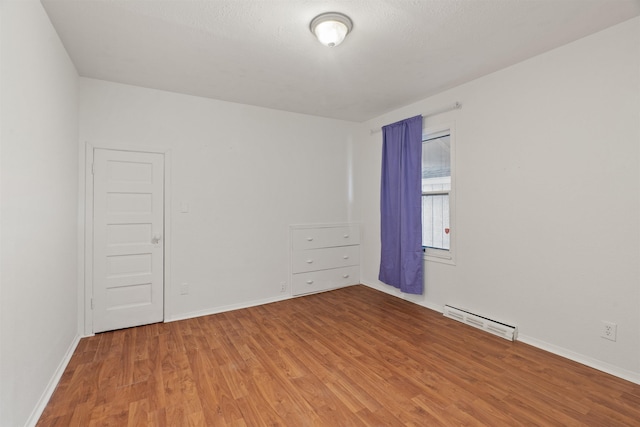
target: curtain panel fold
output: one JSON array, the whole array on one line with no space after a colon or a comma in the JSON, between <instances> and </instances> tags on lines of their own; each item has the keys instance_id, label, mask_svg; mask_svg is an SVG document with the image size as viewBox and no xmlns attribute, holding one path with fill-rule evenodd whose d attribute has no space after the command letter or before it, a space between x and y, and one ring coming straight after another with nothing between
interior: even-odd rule
<instances>
[{"instance_id":1,"label":"curtain panel fold","mask_svg":"<svg viewBox=\"0 0 640 427\"><path fill-rule=\"evenodd\" d=\"M423 270L421 192L422 148L422 116L417 116L382 127L383 143L381 189L381 258L379 280L406 293L415 294L423 294Z\"/></svg>"}]
</instances>

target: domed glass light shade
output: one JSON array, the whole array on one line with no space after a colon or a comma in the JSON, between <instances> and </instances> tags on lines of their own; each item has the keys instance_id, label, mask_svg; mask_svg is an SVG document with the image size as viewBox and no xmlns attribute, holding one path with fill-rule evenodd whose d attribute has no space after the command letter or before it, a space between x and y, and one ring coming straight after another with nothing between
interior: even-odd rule
<instances>
[{"instance_id":1,"label":"domed glass light shade","mask_svg":"<svg viewBox=\"0 0 640 427\"><path fill-rule=\"evenodd\" d=\"M347 16L343 14L335 12L328 12L317 16L310 22L310 30L318 39L323 44L329 47L334 47L342 43L346 36L351 30L353 26L351 19Z\"/></svg>"}]
</instances>

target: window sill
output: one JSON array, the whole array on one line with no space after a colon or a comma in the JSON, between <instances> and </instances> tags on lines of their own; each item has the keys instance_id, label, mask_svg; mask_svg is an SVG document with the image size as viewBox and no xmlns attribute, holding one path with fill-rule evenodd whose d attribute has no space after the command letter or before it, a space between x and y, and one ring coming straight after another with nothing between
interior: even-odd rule
<instances>
[{"instance_id":1,"label":"window sill","mask_svg":"<svg viewBox=\"0 0 640 427\"><path fill-rule=\"evenodd\" d=\"M451 265L455 265L455 261L450 253L436 254L431 253L427 254L426 251L423 256L423 258L425 261L441 263Z\"/></svg>"}]
</instances>

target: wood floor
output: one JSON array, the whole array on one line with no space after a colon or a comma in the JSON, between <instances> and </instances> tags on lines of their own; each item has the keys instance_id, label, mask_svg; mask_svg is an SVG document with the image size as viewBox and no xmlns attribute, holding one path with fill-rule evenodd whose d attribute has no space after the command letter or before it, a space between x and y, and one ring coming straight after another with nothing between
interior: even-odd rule
<instances>
[{"instance_id":1,"label":"wood floor","mask_svg":"<svg viewBox=\"0 0 640 427\"><path fill-rule=\"evenodd\" d=\"M159 324L99 334L82 340L37 426L367 426L438 426L443 425L526 426L640 426L640 386L561 358L519 342L513 343L450 320L435 312L361 285L247 309L171 323Z\"/></svg>"}]
</instances>

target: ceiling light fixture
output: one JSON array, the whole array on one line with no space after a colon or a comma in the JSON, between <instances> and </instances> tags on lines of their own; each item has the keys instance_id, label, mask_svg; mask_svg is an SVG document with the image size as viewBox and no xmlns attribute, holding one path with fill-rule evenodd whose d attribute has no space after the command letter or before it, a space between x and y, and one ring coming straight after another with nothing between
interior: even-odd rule
<instances>
[{"instance_id":1,"label":"ceiling light fixture","mask_svg":"<svg viewBox=\"0 0 640 427\"><path fill-rule=\"evenodd\" d=\"M310 30L323 45L330 47L334 47L342 43L346 36L353 29L353 24L350 18L342 13L334 12L328 12L317 16L310 22Z\"/></svg>"}]
</instances>

